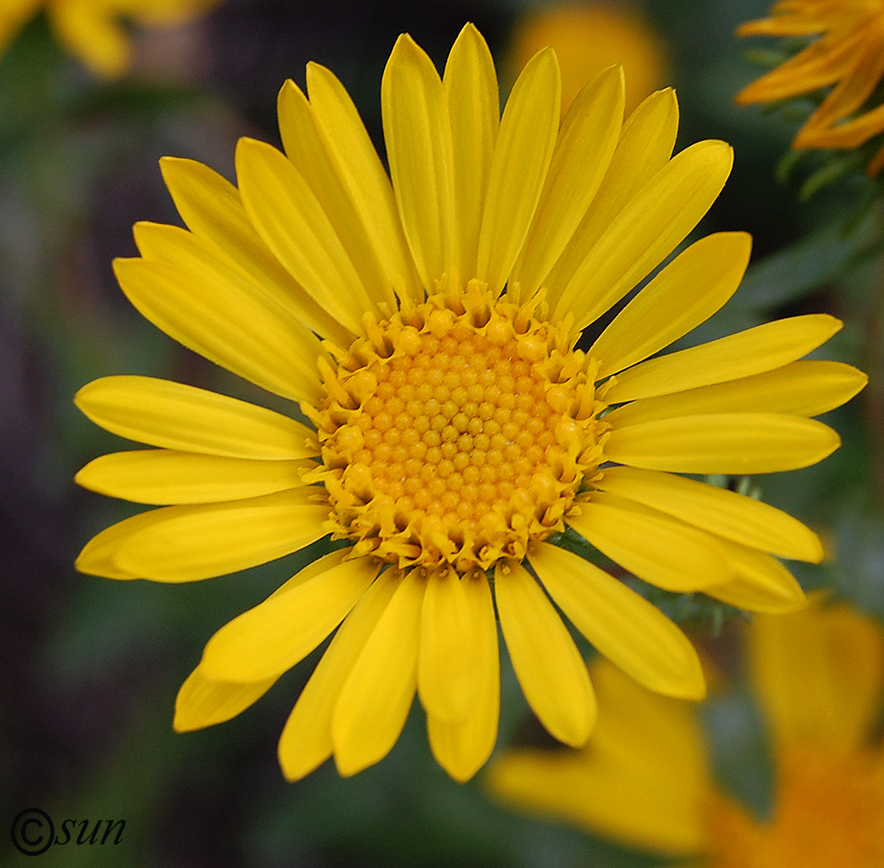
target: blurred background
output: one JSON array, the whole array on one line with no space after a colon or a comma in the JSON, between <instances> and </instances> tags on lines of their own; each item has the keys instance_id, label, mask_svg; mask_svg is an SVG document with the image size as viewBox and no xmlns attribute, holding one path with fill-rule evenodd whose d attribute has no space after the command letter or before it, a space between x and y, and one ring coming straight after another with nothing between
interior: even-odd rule
<instances>
[{"instance_id":1,"label":"blurred background","mask_svg":"<svg viewBox=\"0 0 884 868\"><path fill-rule=\"evenodd\" d=\"M632 103L660 86L675 85L683 117L677 150L701 138L727 139L736 149L735 169L724 192L696 234L743 229L755 236L753 264L744 286L722 312L685 341L695 343L783 315L825 311L844 319L846 328L825 347L825 355L880 372L884 342L879 214L872 208L875 186L862 176L842 179L802 202L809 170L800 166L785 180L776 175L797 125L781 114L734 106L733 95L761 72L732 35L736 25L766 12L764 0L665 0L573 4L563 12L554 3L502 0L222 0L191 19L163 27L131 22L132 68L113 79L98 74L64 44L45 10L21 24L0 56L0 704L0 865L123 865L170 868L348 868L352 866L578 866L639 868L660 863L559 825L511 814L487 798L480 775L466 786L453 783L431 758L419 707L389 758L352 779L342 781L329 763L300 783L286 784L276 763L276 740L317 654L294 669L259 703L232 721L205 731L176 736L171 727L174 697L214 630L261 599L313 557L310 551L234 576L181 586L105 580L75 573L73 559L93 533L137 510L76 488L71 478L87 460L122 446L75 411L71 396L86 382L111 373L161 376L248 398L252 389L174 343L137 315L117 288L110 264L115 257L136 255L130 227L138 220L179 223L156 163L163 154L194 158L233 178L234 142L245 134L277 144L276 94L287 77L303 85L305 63L316 59L342 78L381 149L379 91L383 66L398 34L408 30L440 66L463 23L473 20L492 47L505 93L518 66L535 50L557 40L563 71L575 92L594 71L623 59ZM797 573L806 587L831 586L866 611L884 618L883 399L879 376L863 396L829 416L845 441L839 453L812 469L752 480L765 498L820 530L836 558ZM739 678L739 617L718 630L696 601L686 600L674 613L735 681L705 716L722 784L749 802L763 800L768 780L763 731ZM60 846L33 860L13 850L6 830L18 812L32 806L57 818L126 819L125 833L116 847ZM543 740L504 661L500 747Z\"/></svg>"}]
</instances>

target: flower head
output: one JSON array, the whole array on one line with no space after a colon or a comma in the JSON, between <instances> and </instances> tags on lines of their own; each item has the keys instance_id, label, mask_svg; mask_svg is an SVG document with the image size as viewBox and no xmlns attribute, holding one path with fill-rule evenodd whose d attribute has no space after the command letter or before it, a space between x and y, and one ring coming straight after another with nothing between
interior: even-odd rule
<instances>
[{"instance_id":1,"label":"flower head","mask_svg":"<svg viewBox=\"0 0 884 868\"><path fill-rule=\"evenodd\" d=\"M217 4L218 0L3 0L3 7L0 11L0 53L15 36L23 25L41 9L45 9L57 38L98 75L105 78L115 78L125 73L131 64L131 45L120 20L126 18L145 26L168 26L185 22Z\"/></svg>"},{"instance_id":2,"label":"flower head","mask_svg":"<svg viewBox=\"0 0 884 868\"><path fill-rule=\"evenodd\" d=\"M331 755L346 775L381 759L395 743L417 690L427 714L430 743L441 764L458 779L469 778L487 758L496 739L499 697L497 613L521 687L549 732L571 745L584 743L595 719L595 700L585 665L549 596L598 648L642 683L666 694L699 698L705 689L695 650L677 627L625 584L555 542L568 526L635 575L669 590L706 592L728 603L764 611L801 606L802 590L774 555L815 561L822 555L818 538L794 518L754 500L676 474L755 473L806 466L837 448L837 434L809 417L841 403L863 386L864 375L842 364L798 360L840 328L832 317L812 314L766 325L699 347L644 361L711 315L736 289L749 257L748 235L722 232L688 246L621 310L586 353L574 347L583 329L621 300L680 244L710 206L729 174L732 152L723 142L701 142L671 158L678 113L672 91L654 93L624 122L621 70L607 69L579 95L560 127L559 76L554 52L543 50L524 68L500 117L494 65L481 35L468 25L453 46L443 79L409 36L397 41L383 78L383 116L390 180L345 89L326 68L308 66L309 99L290 81L280 92L279 117L285 152L245 138L236 153L238 189L198 162L163 160L164 177L188 229L139 223L134 230L142 257L115 262L119 284L139 311L175 339L301 408L308 421L185 385L142 377L111 377L88 384L75 399L85 414L109 430L159 449L104 455L79 472L79 483L106 494L163 506L110 527L85 546L77 566L96 575L175 582L208 578L273 560L330 534L347 546L309 565L265 601L218 631L179 695L175 726L187 730L234 717L340 626L282 732L279 758L289 778L302 777Z\"/></svg>"},{"instance_id":3,"label":"flower head","mask_svg":"<svg viewBox=\"0 0 884 868\"><path fill-rule=\"evenodd\" d=\"M884 105L881 101L879 85L884 77L884 2L880 0L782 0L772 6L771 17L743 24L737 31L738 36L757 35L810 38L810 43L789 60L745 88L737 96L737 101L744 104L772 102L827 89L827 95L798 132L792 147L851 149L857 148L884 131ZM869 165L869 174L876 175L884 165L884 149L880 149Z\"/></svg>"},{"instance_id":4,"label":"flower head","mask_svg":"<svg viewBox=\"0 0 884 868\"><path fill-rule=\"evenodd\" d=\"M521 749L508 752L488 770L492 791L514 806L560 818L628 845L674 857L691 857L707 868L872 868L884 864L884 745L876 728L884 699L884 629L844 605L822 606L818 603L787 616L759 616L749 630L748 647L751 678L773 742L775 781L772 810L768 819L759 819L714 784L707 745L695 709L686 703L649 693L601 659L592 668L601 707L596 731L586 749L566 753Z\"/></svg>"}]
</instances>

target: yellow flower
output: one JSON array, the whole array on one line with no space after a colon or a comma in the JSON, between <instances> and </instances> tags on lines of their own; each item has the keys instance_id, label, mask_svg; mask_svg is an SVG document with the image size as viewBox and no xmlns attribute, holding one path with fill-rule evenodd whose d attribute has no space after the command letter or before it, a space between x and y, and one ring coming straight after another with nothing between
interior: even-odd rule
<instances>
[{"instance_id":1,"label":"yellow flower","mask_svg":"<svg viewBox=\"0 0 884 868\"><path fill-rule=\"evenodd\" d=\"M644 599L598 567L554 543L567 525L628 571L667 590L706 592L731 604L767 611L801 606L803 591L774 555L816 561L823 555L818 538L794 518L754 500L676 474L774 472L816 463L838 446L837 434L809 417L840 404L863 386L865 375L843 364L798 360L837 331L841 323L826 315L798 316L659 358L646 360L713 314L736 290L750 254L745 233L714 234L690 245L621 310L586 353L574 347L581 331L625 297L683 241L716 198L731 168L731 148L719 141L700 142L671 158L678 111L671 89L651 95L624 124L622 70L609 68L580 94L561 126L556 54L544 49L525 67L500 117L494 65L480 33L467 25L452 49L443 78L408 35L398 39L384 74L381 105L392 184L345 89L326 68L308 66L309 99L290 81L280 90L279 119L286 154L257 140L241 139L236 152L237 189L201 163L165 158L164 177L188 230L152 224L134 227L141 257L114 263L122 289L140 312L176 340L271 392L297 403L310 423L196 388L144 377L108 377L85 386L75 400L86 416L115 433L160 449L105 455L81 470L78 482L104 494L163 506L112 526L88 543L77 562L83 572L117 578L186 582L244 569L285 555L330 534L350 545L308 566L267 600L218 631L179 696L175 726L187 730L232 718L341 625L294 709L280 740L280 760L287 777L300 778L333 754L343 775L381 760L398 738L416 690L426 711L432 750L453 777L467 779L485 762L496 739L499 698L496 611L523 692L551 734L570 745L585 743L595 718L595 700L584 663L549 596L596 647L642 683L665 694L699 698L705 690L695 650L680 630Z\"/></svg>"},{"instance_id":2,"label":"yellow flower","mask_svg":"<svg viewBox=\"0 0 884 868\"><path fill-rule=\"evenodd\" d=\"M782 0L772 6L771 17L743 24L737 31L738 36L757 35L800 37L814 37L809 45L788 61L745 88L736 97L741 104L771 102L814 92L822 88L830 89L825 98L799 131L793 143L793 148L857 148L884 131L884 106L875 95L884 75L884 0ZM871 161L868 171L874 177L884 166L884 148Z\"/></svg>"},{"instance_id":3,"label":"yellow flower","mask_svg":"<svg viewBox=\"0 0 884 868\"><path fill-rule=\"evenodd\" d=\"M14 39L21 27L41 9L45 9L54 33L62 44L101 77L112 78L123 75L131 65L131 44L120 19L128 19L144 26L169 26L185 22L217 4L220 0L3 0L0 12L0 53Z\"/></svg>"},{"instance_id":4,"label":"yellow flower","mask_svg":"<svg viewBox=\"0 0 884 868\"><path fill-rule=\"evenodd\" d=\"M844 605L822 606L817 603L790 615L757 617L748 634L748 659L752 683L773 741L775 787L770 819L758 819L714 785L706 743L693 705L649 693L604 661L596 662L592 673L599 693L600 713L593 739L582 751L555 752L521 749L507 752L488 771L492 791L513 806L555 817L637 848L673 857L699 859L706 868L875 868L884 865L884 745L878 728L884 695L884 629Z\"/></svg>"},{"instance_id":5,"label":"yellow flower","mask_svg":"<svg viewBox=\"0 0 884 868\"><path fill-rule=\"evenodd\" d=\"M512 41L511 53L516 69L520 69L538 51L549 45L555 50L559 61L562 79L562 106L565 111L586 83L598 73L612 64L623 64L628 83L626 106L627 113L631 112L645 97L665 83L668 63L666 49L660 36L635 10L607 3L591 4L566 3L561 5L549 5L532 11L518 22Z\"/></svg>"}]
</instances>

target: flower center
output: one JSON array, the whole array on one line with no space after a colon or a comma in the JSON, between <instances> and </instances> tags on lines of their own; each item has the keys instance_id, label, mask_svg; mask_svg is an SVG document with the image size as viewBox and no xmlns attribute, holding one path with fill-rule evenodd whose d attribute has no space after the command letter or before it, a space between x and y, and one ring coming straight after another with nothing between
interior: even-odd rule
<instances>
[{"instance_id":1,"label":"flower center","mask_svg":"<svg viewBox=\"0 0 884 868\"><path fill-rule=\"evenodd\" d=\"M709 816L712 854L709 864L715 868L872 868L884 865L884 753L867 751L843 756L825 748L809 747L789 751L782 759L774 814L768 822L757 822L735 803L722 800L713 806Z\"/></svg>"},{"instance_id":2,"label":"flower center","mask_svg":"<svg viewBox=\"0 0 884 868\"><path fill-rule=\"evenodd\" d=\"M336 536L356 540L356 554L373 554L401 566L450 564L463 573L477 565L486 570L502 557L524 558L530 540L543 539L564 527L563 520L586 473L600 464L598 404L595 400L591 365L582 351L573 350L563 327L554 327L536 315L535 304L517 306L503 297L495 301L474 281L463 294L434 296L424 303L399 310L381 323L366 318L367 339L356 340L334 370L323 371L328 398L312 415L320 433L323 466L313 478L326 486L332 504Z\"/></svg>"}]
</instances>

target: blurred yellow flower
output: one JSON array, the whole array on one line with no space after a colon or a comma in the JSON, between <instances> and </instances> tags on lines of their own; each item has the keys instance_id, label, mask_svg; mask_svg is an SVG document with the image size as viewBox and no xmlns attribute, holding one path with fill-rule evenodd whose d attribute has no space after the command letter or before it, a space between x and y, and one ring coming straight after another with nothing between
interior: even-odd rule
<instances>
[{"instance_id":1,"label":"blurred yellow flower","mask_svg":"<svg viewBox=\"0 0 884 868\"><path fill-rule=\"evenodd\" d=\"M793 143L793 148L857 148L884 131L884 109L879 86L884 78L884 0L782 0L771 7L771 17L742 24L737 31L738 36L760 35L811 38L810 43L792 58L745 88L737 96L737 102L743 104L773 102L828 88L825 98L800 129ZM869 163L869 174L875 176L884 166L883 147Z\"/></svg>"},{"instance_id":2,"label":"blurred yellow flower","mask_svg":"<svg viewBox=\"0 0 884 868\"><path fill-rule=\"evenodd\" d=\"M186 22L217 4L220 0L2 0L0 11L0 54L4 51L25 23L41 10L45 10L53 30L59 41L97 75L107 78L119 77L129 70L132 59L131 44L124 25L125 19L144 26L171 26Z\"/></svg>"},{"instance_id":3,"label":"blurred yellow flower","mask_svg":"<svg viewBox=\"0 0 884 868\"><path fill-rule=\"evenodd\" d=\"M843 605L822 606L818 602L798 612L780 616L758 616L748 632L748 658L751 680L773 743L775 785L770 819L758 819L714 785L706 742L694 706L647 692L605 661L594 663L592 672L599 696L599 720L590 743L580 751L511 750L488 769L491 791L512 806L561 819L633 847L715 868L880 868L884 863L884 750L879 725L884 707L884 628Z\"/></svg>"},{"instance_id":4,"label":"blurred yellow flower","mask_svg":"<svg viewBox=\"0 0 884 868\"><path fill-rule=\"evenodd\" d=\"M659 33L635 10L622 4L602 3L585 3L547 4L527 13L516 25L510 51L513 66L519 70L538 51L549 45L555 50L560 64L562 81L562 107L564 112L586 83L602 70L614 64L622 64L626 77L626 112L631 112L646 96L664 85L667 79L668 63L666 47Z\"/></svg>"},{"instance_id":5,"label":"blurred yellow flower","mask_svg":"<svg viewBox=\"0 0 884 868\"><path fill-rule=\"evenodd\" d=\"M499 699L496 608L517 676L531 705L552 735L573 746L585 742L595 719L595 701L586 668L551 599L601 651L652 690L699 699L705 688L695 650L677 627L628 586L555 542L568 526L631 573L668 590L698 590L747 609L779 611L803 605L803 592L776 556L816 561L823 555L818 537L792 517L753 499L675 474L758 473L804 467L829 455L840 442L832 429L809 418L844 402L864 385L865 375L844 364L797 360L827 340L841 324L825 314L793 317L660 358L649 358L716 312L736 290L750 256L748 235L720 232L689 245L617 314L586 353L574 347L582 331L627 295L687 237L716 198L731 169L732 152L724 142L702 141L673 156L678 106L670 89L650 96L623 124L623 70L610 67L580 93L560 128L560 82L555 52L544 49L524 67L501 118L494 62L478 30L467 25L451 50L443 77L408 35L398 39L383 76L381 105L392 184L344 87L326 68L308 66L309 98L291 81L280 90L279 119L285 153L252 139L241 139L236 153L237 188L193 160L163 160L164 177L188 230L148 223L134 228L141 257L114 263L122 289L143 315L184 345L299 407L309 422L189 386L141 377L111 377L88 384L77 395L79 409L108 430L161 449L104 455L80 471L78 482L104 494L165 506L114 525L91 540L77 561L81 571L113 578L182 582L228 573L278 558L330 534L349 546L310 565L267 600L217 632L179 696L175 726L190 730L235 716L342 624L298 702L281 738L280 759L287 777L300 778L333 754L341 772L349 775L381 759L397 740L416 690L427 712L430 743L440 763L457 779L467 779L486 761L496 739Z\"/></svg>"}]
</instances>

